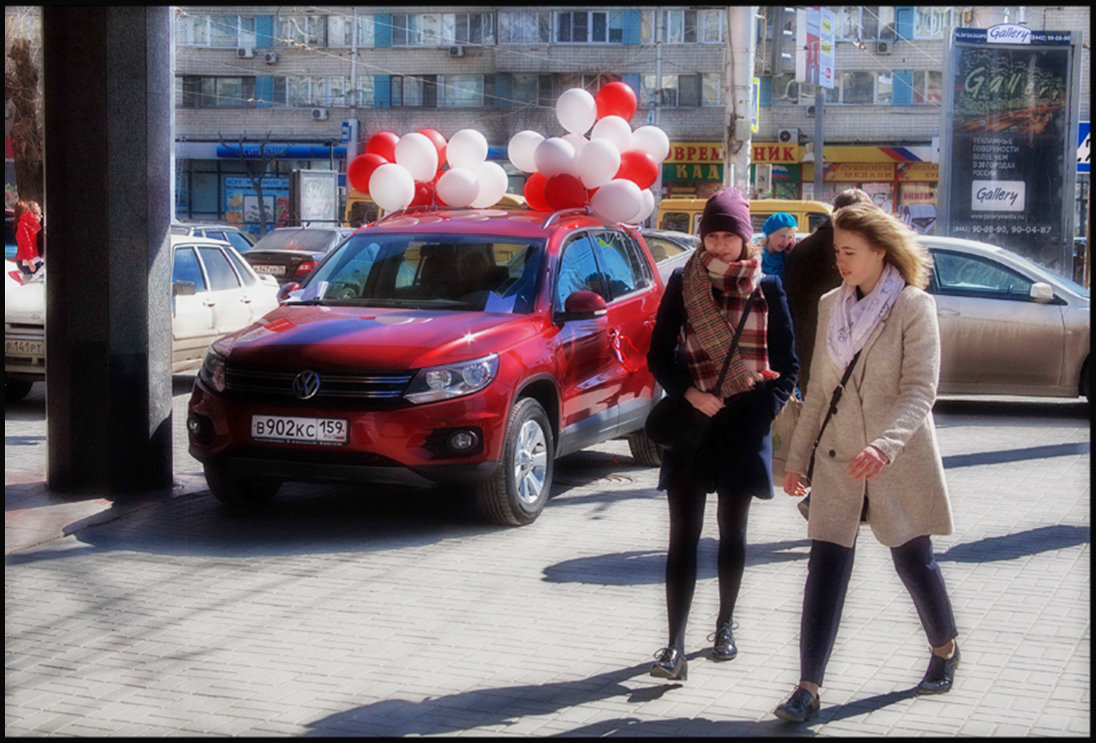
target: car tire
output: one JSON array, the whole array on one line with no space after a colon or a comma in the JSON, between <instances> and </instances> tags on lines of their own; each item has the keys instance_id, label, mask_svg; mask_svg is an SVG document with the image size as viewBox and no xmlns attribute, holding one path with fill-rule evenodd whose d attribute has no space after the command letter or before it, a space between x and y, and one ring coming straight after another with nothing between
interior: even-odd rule
<instances>
[{"instance_id":1,"label":"car tire","mask_svg":"<svg viewBox=\"0 0 1096 743\"><path fill-rule=\"evenodd\" d=\"M275 479L260 477L243 477L230 473L221 465L205 464L203 468L207 485L214 496L224 504L236 508L248 508L258 506L271 500L280 488L281 482Z\"/></svg>"},{"instance_id":2,"label":"car tire","mask_svg":"<svg viewBox=\"0 0 1096 743\"><path fill-rule=\"evenodd\" d=\"M1088 360L1086 360L1082 377L1081 392L1085 397L1087 402L1091 405L1090 376L1090 365Z\"/></svg>"},{"instance_id":3,"label":"car tire","mask_svg":"<svg viewBox=\"0 0 1096 743\"><path fill-rule=\"evenodd\" d=\"M647 434L644 429L630 434L627 438L630 451L633 457L642 465L654 467L660 466L662 460L661 449Z\"/></svg>"},{"instance_id":4,"label":"car tire","mask_svg":"<svg viewBox=\"0 0 1096 743\"><path fill-rule=\"evenodd\" d=\"M521 398L512 408L507 425L501 460L495 474L475 488L475 501L480 512L491 522L499 525L520 526L531 524L540 514L549 496L554 469L554 440L547 415L541 405L533 398Z\"/></svg>"},{"instance_id":5,"label":"car tire","mask_svg":"<svg viewBox=\"0 0 1096 743\"><path fill-rule=\"evenodd\" d=\"M13 380L5 378L5 401L18 401L23 399L29 394L34 382L23 380Z\"/></svg>"}]
</instances>

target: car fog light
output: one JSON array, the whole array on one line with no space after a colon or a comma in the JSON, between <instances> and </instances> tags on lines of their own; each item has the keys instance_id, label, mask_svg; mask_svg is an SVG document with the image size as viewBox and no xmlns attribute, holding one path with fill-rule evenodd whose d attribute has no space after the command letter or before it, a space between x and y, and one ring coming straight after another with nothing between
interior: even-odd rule
<instances>
[{"instance_id":1,"label":"car fog light","mask_svg":"<svg viewBox=\"0 0 1096 743\"><path fill-rule=\"evenodd\" d=\"M448 439L448 446L455 451L462 452L472 449L478 444L478 436L473 430L459 430L450 435Z\"/></svg>"}]
</instances>

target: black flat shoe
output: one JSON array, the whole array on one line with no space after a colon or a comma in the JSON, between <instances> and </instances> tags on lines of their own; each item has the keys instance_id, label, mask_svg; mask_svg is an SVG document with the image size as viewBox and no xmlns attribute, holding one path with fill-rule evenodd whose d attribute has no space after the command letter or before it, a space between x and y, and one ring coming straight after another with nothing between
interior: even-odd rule
<instances>
[{"instance_id":1,"label":"black flat shoe","mask_svg":"<svg viewBox=\"0 0 1096 743\"><path fill-rule=\"evenodd\" d=\"M819 715L820 709L820 702L819 698L803 687L797 687L787 701L777 707L774 712L777 718L790 722L803 722L813 719Z\"/></svg>"},{"instance_id":2,"label":"black flat shoe","mask_svg":"<svg viewBox=\"0 0 1096 743\"><path fill-rule=\"evenodd\" d=\"M683 653L675 648L664 648L656 653L656 662L651 666L650 675L671 680L687 680L687 661Z\"/></svg>"},{"instance_id":3,"label":"black flat shoe","mask_svg":"<svg viewBox=\"0 0 1096 743\"><path fill-rule=\"evenodd\" d=\"M733 633L733 627L731 622L727 622L719 627L714 635L714 643L712 653L713 660L724 661L734 659L737 655L737 649ZM710 635L709 640L713 639Z\"/></svg>"},{"instance_id":4,"label":"black flat shoe","mask_svg":"<svg viewBox=\"0 0 1096 743\"><path fill-rule=\"evenodd\" d=\"M917 693L922 694L939 694L949 692L953 685L955 670L959 663L960 653L958 644L956 642L953 654L949 659L933 654L930 659L929 666L922 680L917 687Z\"/></svg>"}]
</instances>

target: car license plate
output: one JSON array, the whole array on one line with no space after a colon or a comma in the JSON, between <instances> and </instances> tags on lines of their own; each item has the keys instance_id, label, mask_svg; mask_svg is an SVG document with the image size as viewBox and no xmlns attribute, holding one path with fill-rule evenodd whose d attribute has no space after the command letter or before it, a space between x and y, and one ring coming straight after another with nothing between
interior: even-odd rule
<instances>
[{"instance_id":1,"label":"car license plate","mask_svg":"<svg viewBox=\"0 0 1096 743\"><path fill-rule=\"evenodd\" d=\"M38 340L9 339L5 338L5 355L24 357L44 357L45 346L44 341Z\"/></svg>"},{"instance_id":2,"label":"car license plate","mask_svg":"<svg viewBox=\"0 0 1096 743\"><path fill-rule=\"evenodd\" d=\"M278 276L284 276L286 272L286 267L283 265L268 265L261 264L252 266L256 273Z\"/></svg>"},{"instance_id":3,"label":"car license plate","mask_svg":"<svg viewBox=\"0 0 1096 743\"><path fill-rule=\"evenodd\" d=\"M349 422L347 419L337 419L293 416L253 415L251 421L251 438L258 441L300 443L320 445L343 445L347 443Z\"/></svg>"}]
</instances>

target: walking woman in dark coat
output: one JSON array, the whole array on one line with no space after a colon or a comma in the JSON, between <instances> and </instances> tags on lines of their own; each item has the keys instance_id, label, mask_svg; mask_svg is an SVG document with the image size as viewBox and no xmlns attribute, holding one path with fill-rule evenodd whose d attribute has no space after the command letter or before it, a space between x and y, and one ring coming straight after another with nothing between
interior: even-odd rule
<instances>
[{"instance_id":1,"label":"walking woman in dark coat","mask_svg":"<svg viewBox=\"0 0 1096 743\"><path fill-rule=\"evenodd\" d=\"M708 200L698 229L702 242L686 265L671 275L659 308L648 355L648 365L667 396L682 397L714 421L704 444L695 452L664 451L658 487L667 491L670 514L670 532L665 579L670 640L650 669L653 676L671 679L686 679L685 629L697 577L697 552L707 492L718 494L718 577L720 604L712 654L716 660L730 660L738 654L731 626L745 564L747 512L752 497L772 499L770 430L773 419L794 390L798 370L790 316L779 276L762 276L760 255L752 237L748 203L736 189L723 189ZM734 333L751 294L753 300L722 388L714 390Z\"/></svg>"}]
</instances>

